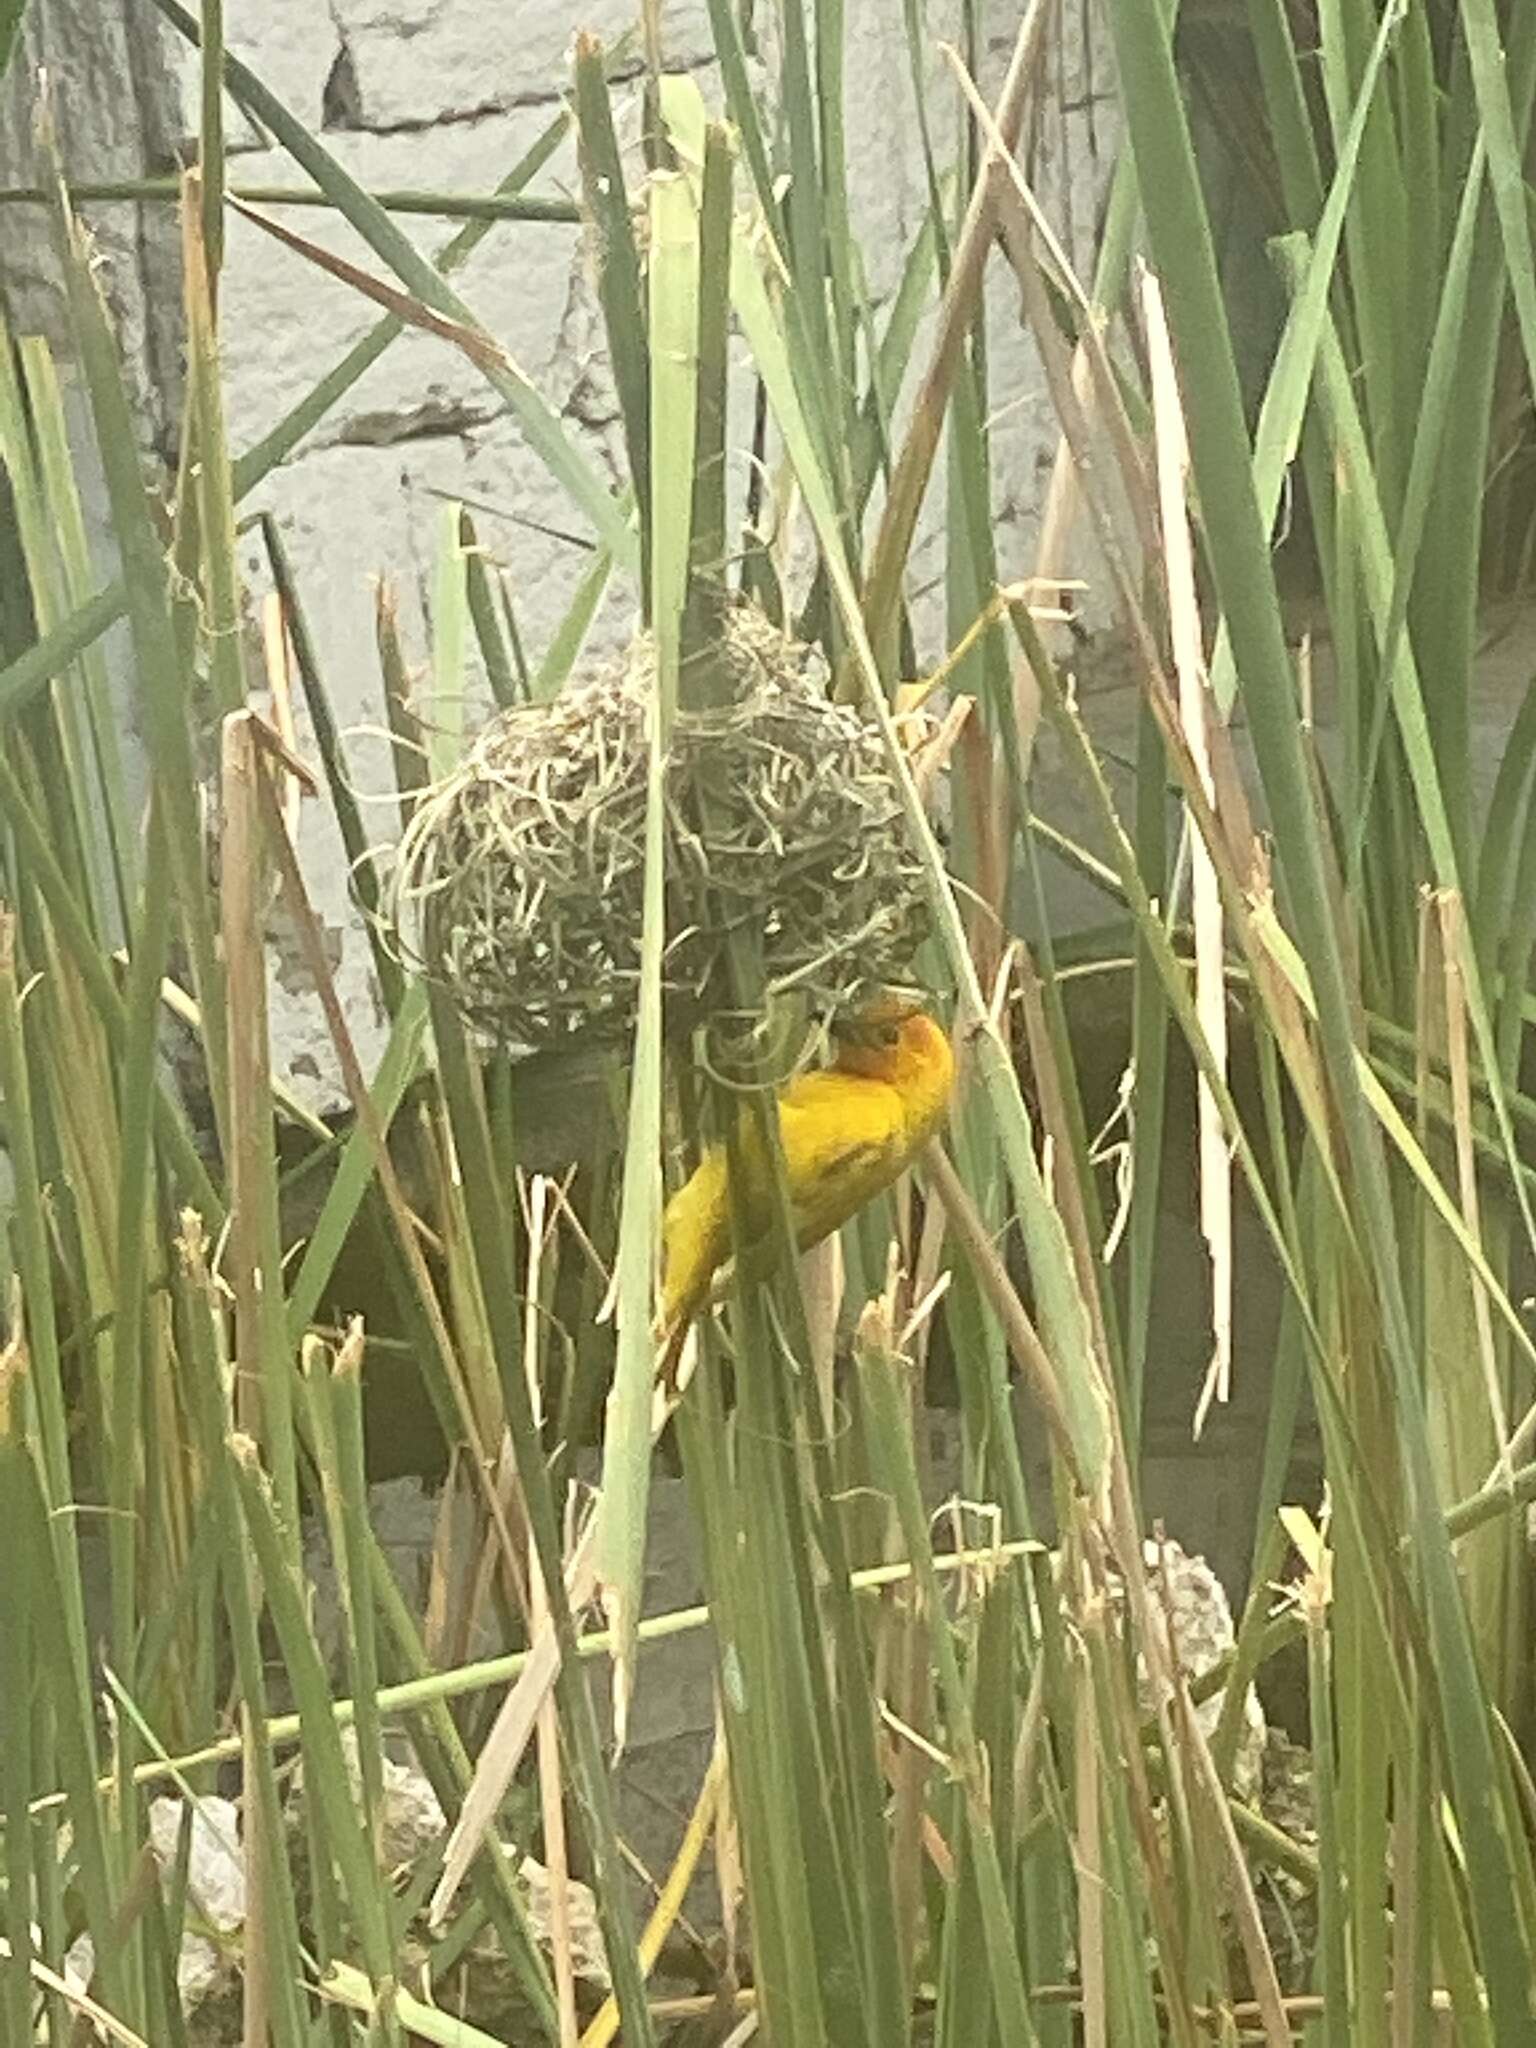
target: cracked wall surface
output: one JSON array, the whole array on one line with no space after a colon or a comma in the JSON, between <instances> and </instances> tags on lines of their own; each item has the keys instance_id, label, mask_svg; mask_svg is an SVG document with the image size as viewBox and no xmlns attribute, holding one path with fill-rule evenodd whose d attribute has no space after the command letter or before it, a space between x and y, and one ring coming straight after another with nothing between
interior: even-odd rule
<instances>
[{"instance_id":1,"label":"cracked wall surface","mask_svg":"<svg viewBox=\"0 0 1536 2048\"><path fill-rule=\"evenodd\" d=\"M119 8L102 8L87 0L38 0L26 10L6 81L0 85L0 185L23 188L37 183L39 159L34 123L46 95L65 162L74 176L102 181L137 177L164 155L179 95L161 38L137 32L135 23ZM161 323L160 283L175 260L176 228L169 211L126 204L102 208L93 222L102 286L122 340L128 386L148 446L161 446L178 391ZM40 205L12 205L0 217L0 273L9 318L18 332L40 333L67 350L68 317L46 213Z\"/></svg>"},{"instance_id":2,"label":"cracked wall surface","mask_svg":"<svg viewBox=\"0 0 1536 2048\"><path fill-rule=\"evenodd\" d=\"M562 619L591 558L581 524L473 363L440 339L414 330L399 338L240 509L271 513L289 550L370 829L385 843L395 830L389 775L375 637L375 580L391 581L412 663L429 663L433 590L445 506L463 499L511 585L522 642L536 662ZM634 0L524 0L266 0L229 11L228 44L370 190L491 191L559 115L575 28L591 27L609 46L638 27ZM66 165L75 179L102 180L173 168L196 144L198 81L195 57L145 0L33 0L0 111L0 179L30 181L29 107L41 71L51 75ZM578 226L507 221L489 232L454 281L468 303L557 410L588 462L616 484L624 474L622 439L600 317ZM228 434L236 455L266 434L375 322L376 307L245 220L229 217L221 312ZM888 302L928 201L900 7L890 0L848 0L849 199L872 293ZM170 205L83 204L123 348L147 463L164 478L174 457L180 398L178 236ZM998 268L989 310L995 503L1004 574L1023 574L1056 431L1014 291ZM1033 174L1057 222L1086 253L1110 155L1102 54L1069 39L1034 140ZM338 958L339 985L366 1058L380 1049L380 1018L336 832L321 805L305 804L300 853ZM17 326L47 333L68 357L65 310L41 208L9 209L0 246L0 282ZM340 1102L339 1075L302 970L272 974L273 1040L288 1079L319 1108ZM927 659L944 647L942 506L935 490L916 541L911 578ZM665 63L695 72L708 101L720 104L705 0L674 0L662 10ZM229 107L230 182L256 187L306 183L272 139ZM958 129L958 99L939 47L958 21L956 0L929 7L938 150L947 157ZM334 212L295 208L282 216L297 232L376 275L382 265ZM1018 31L1021 0L989 0L982 81L994 87ZM611 652L633 625L634 591L615 582L588 636L594 658ZM541 194L575 194L575 153L567 140L534 181ZM631 82L616 95L621 140L638 174L639 88ZM433 253L451 237L455 223L397 214L418 247ZM241 553L253 609L266 590L263 551L250 533ZM734 388L734 445L748 446L750 389L738 360ZM754 82L769 90L771 50L754 58ZM97 503L97 537L106 569L111 539ZM738 502L748 475L744 451L732 470ZM914 361L925 357L932 320L920 329ZM757 8L757 33L771 34L770 9Z\"/></svg>"}]
</instances>

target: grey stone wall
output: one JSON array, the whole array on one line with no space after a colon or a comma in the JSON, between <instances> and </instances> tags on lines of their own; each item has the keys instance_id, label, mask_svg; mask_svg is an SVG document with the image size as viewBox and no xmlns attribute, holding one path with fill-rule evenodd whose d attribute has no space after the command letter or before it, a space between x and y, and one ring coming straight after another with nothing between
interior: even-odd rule
<instances>
[{"instance_id":1,"label":"grey stone wall","mask_svg":"<svg viewBox=\"0 0 1536 2048\"><path fill-rule=\"evenodd\" d=\"M459 497L473 506L482 540L508 574L525 643L536 660L559 622L588 563L578 521L474 366L436 337L404 335L242 509L270 509L293 556L324 672L365 798L389 787L374 631L374 579L392 581L411 659L427 663L441 507ZM634 0L527 0L513 10L494 0L265 0L228 8L228 43L368 187L490 191L559 112L575 30L590 27L610 45L638 25ZM0 110L0 176L22 183L30 176L27 107L41 66L52 75L67 163L74 177L100 179L167 167L196 140L197 63L144 0L35 0ZM507 222L488 235L457 281L465 298L551 402L593 465L618 480L622 442L579 228ZM230 446L238 453L264 434L374 321L375 307L244 221L230 219L221 306ZM849 0L847 85L851 202L873 293L888 298L928 202L901 6L894 0ZM169 206L87 205L151 458L170 455L179 399L176 228ZM1109 157L1108 64L1082 38L1078 9L1065 8L1061 54L1044 86L1031 141L1033 174L1058 226L1086 262ZM1048 399L1011 287L998 270L990 309L995 508L1004 573L1029 572L1034 521L1056 437ZM306 804L300 847L312 891L331 930L341 989L365 1054L378 1050L379 1020L336 835L322 805ZM0 280L18 324L68 343L41 210L10 211L0 252ZM308 987L279 961L273 978L274 1040L291 1082L320 1108L339 1101L338 1075ZM932 492L911 566L926 659L944 650L942 492ZM721 102L704 0L677 0L661 9L665 62L694 72L711 104ZM959 28L955 0L936 0L926 15L937 149L948 158L959 131L959 96L939 46ZM231 180L254 185L303 182L280 150L231 109ZM989 0L982 80L995 86L1022 19L1022 0ZM307 209L285 217L305 235L377 273L380 264L335 215ZM611 651L632 627L635 594L617 578L587 641L593 658ZM576 192L574 153L568 141L535 182L540 192ZM638 164L638 92L619 94L620 136ZM731 433L738 452L749 445L748 386L739 378ZM452 225L406 217L423 249L440 248ZM254 538L244 560L253 606L264 592L264 566ZM396 830L392 806L365 812L382 843ZM773 9L757 7L756 32L771 38ZM764 49L756 83L770 89L772 49ZM747 477L744 451L732 469L739 494ZM931 323L920 333L914 365L925 357Z\"/></svg>"},{"instance_id":2,"label":"grey stone wall","mask_svg":"<svg viewBox=\"0 0 1536 2048\"><path fill-rule=\"evenodd\" d=\"M95 181L134 178L165 159L179 125L176 84L159 31L149 32L137 6L94 4L94 0L35 0L24 12L20 34L0 96L0 185L23 188L36 182L35 114L43 92L50 101L64 159L72 175ZM175 370L176 226L170 209L119 205L92 211L100 277L122 341L125 376L149 445L163 447L179 383ZM0 287L15 331L45 334L67 356L70 347L65 303L45 212L40 206L8 205L0 215Z\"/></svg>"}]
</instances>

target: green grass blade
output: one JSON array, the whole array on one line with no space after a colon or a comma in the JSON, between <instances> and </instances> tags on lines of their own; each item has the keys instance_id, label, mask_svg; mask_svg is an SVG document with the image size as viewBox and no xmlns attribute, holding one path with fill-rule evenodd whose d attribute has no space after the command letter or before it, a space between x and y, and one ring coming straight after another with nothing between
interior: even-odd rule
<instances>
[{"instance_id":1,"label":"green grass blade","mask_svg":"<svg viewBox=\"0 0 1536 2048\"><path fill-rule=\"evenodd\" d=\"M0 79L4 79L11 58L18 41L27 0L0 0Z\"/></svg>"},{"instance_id":2,"label":"green grass blade","mask_svg":"<svg viewBox=\"0 0 1536 2048\"><path fill-rule=\"evenodd\" d=\"M514 666L514 650L505 635L502 616L497 607L497 595L490 568L470 514L464 510L460 522L460 544L465 560L468 605L476 639L497 711L507 709L519 701L522 694Z\"/></svg>"},{"instance_id":3,"label":"green grass blade","mask_svg":"<svg viewBox=\"0 0 1536 2048\"><path fill-rule=\"evenodd\" d=\"M33 1684L20 1678L35 1668L33 1603L43 1590L36 1572L24 1568L30 1531L29 1492L35 1482L21 1428L25 1388L24 1355L13 1331L0 1355L0 1540L16 1565L0 1578L0 1656L16 1681L0 1689L0 1807L5 1823L3 1846L4 1900L0 1921L9 1950L7 1966L0 1969L0 2009L7 2039L25 2043L32 2033L32 1997L27 1963L33 1951L32 1914L34 1825L28 1809L34 1784Z\"/></svg>"},{"instance_id":4,"label":"green grass blade","mask_svg":"<svg viewBox=\"0 0 1536 2048\"><path fill-rule=\"evenodd\" d=\"M1492 0L1463 0L1460 8L1480 121L1480 139L1487 151L1489 180L1500 229L1518 329L1531 387L1536 389L1536 268L1533 263L1529 192L1523 167L1523 153L1507 82L1508 62Z\"/></svg>"},{"instance_id":5,"label":"green grass blade","mask_svg":"<svg viewBox=\"0 0 1536 2048\"><path fill-rule=\"evenodd\" d=\"M188 331L188 371L192 440L189 465L197 506L197 536L202 556L202 617L212 701L219 715L229 715L244 703L246 691L241 636L241 595L237 564L231 475L225 428L216 308L218 241L210 249L201 238L208 212L197 205L201 176L189 176L183 211L184 276Z\"/></svg>"},{"instance_id":6,"label":"green grass blade","mask_svg":"<svg viewBox=\"0 0 1536 2048\"><path fill-rule=\"evenodd\" d=\"M1464 1608L1436 1504L1385 1167L1354 1068L1349 1004L1295 714L1294 693L1252 474L1240 393L1178 81L1150 0L1115 0L1111 20L1121 73L1142 83L1126 106L1152 243L1167 296L1189 419L1192 460L1217 589L1229 623L1263 781L1279 846L1288 910L1299 931L1317 992L1321 1033L1338 1099L1390 1357L1400 1395L1399 1427L1407 1468L1410 1511L1445 1713L1448 1758L1467 1850L1469 1878L1495 2022L1519 2034L1532 2028L1532 1963L1520 1918L1509 1911L1513 1874L1503 1815L1496 1808L1491 1739Z\"/></svg>"},{"instance_id":7,"label":"green grass blade","mask_svg":"<svg viewBox=\"0 0 1536 2048\"><path fill-rule=\"evenodd\" d=\"M337 1168L289 1291L287 1307L287 1342L296 1349L316 1317L332 1271L370 1185L374 1169L372 1123L386 1133L405 1094L419 1071L427 1019L427 993L419 981L410 982L396 1011L390 1036L371 1087L372 1118L360 1117L342 1149Z\"/></svg>"},{"instance_id":8,"label":"green grass blade","mask_svg":"<svg viewBox=\"0 0 1536 2048\"><path fill-rule=\"evenodd\" d=\"M727 503L729 286L734 158L729 130L712 123L706 133L700 192L698 314L694 475L689 539L690 566L679 652L679 692L684 704L698 709L730 702L734 684L716 657L724 630L727 595L726 507Z\"/></svg>"},{"instance_id":9,"label":"green grass blade","mask_svg":"<svg viewBox=\"0 0 1536 2048\"><path fill-rule=\"evenodd\" d=\"M33 1060L27 1043L14 916L0 911L0 1100L5 1104L7 1145L14 1184L11 1219L16 1272L25 1306L31 1421L39 1446L38 1460L46 1489L56 1585L70 1648L72 1676L82 1702L89 1702L89 1658L83 1598L68 1507L73 1499L67 1406L58 1335L53 1268L33 1106Z\"/></svg>"},{"instance_id":10,"label":"green grass blade","mask_svg":"<svg viewBox=\"0 0 1536 2048\"><path fill-rule=\"evenodd\" d=\"M1102 1475L1110 1450L1104 1393L1094 1360L1091 1332L1061 1220L1046 1195L1038 1169L1030 1122L1008 1052L990 1024L960 913L880 686L879 673L846 560L830 485L817 462L790 369L784 339L747 239L738 231L732 270L733 303L751 344L802 487L861 678L868 712L880 727L914 842L923 852L936 929L972 1038L976 1074L992 1107L1009 1176L1017 1192L1020 1217L1051 1348L1064 1381L1082 1477L1091 1488Z\"/></svg>"},{"instance_id":11,"label":"green grass blade","mask_svg":"<svg viewBox=\"0 0 1536 2048\"><path fill-rule=\"evenodd\" d=\"M776 232L778 225L778 207L773 170L758 101L753 91L739 10L727 0L707 0L715 53L720 64L728 114L737 133L765 222Z\"/></svg>"},{"instance_id":12,"label":"green grass blade","mask_svg":"<svg viewBox=\"0 0 1536 2048\"><path fill-rule=\"evenodd\" d=\"M27 707L44 688L82 655L124 614L127 593L120 580L99 592L0 671L0 718L11 718Z\"/></svg>"},{"instance_id":13,"label":"green grass blade","mask_svg":"<svg viewBox=\"0 0 1536 2048\"><path fill-rule=\"evenodd\" d=\"M554 697L573 671L587 634L606 593L615 561L607 549L598 549L582 579L531 681L530 696L535 703L545 703Z\"/></svg>"},{"instance_id":14,"label":"green grass blade","mask_svg":"<svg viewBox=\"0 0 1536 2048\"><path fill-rule=\"evenodd\" d=\"M42 339L28 338L21 343L21 362L38 443L39 469L59 550L62 588L73 608L87 601L94 575L66 424L63 397L52 353ZM120 930L126 926L126 903L138 869L135 827L128 811L117 717L102 649L94 643L82 651L80 666L92 753L85 789L99 797L110 906ZM112 921L104 917L99 929L112 931Z\"/></svg>"},{"instance_id":15,"label":"green grass blade","mask_svg":"<svg viewBox=\"0 0 1536 2048\"><path fill-rule=\"evenodd\" d=\"M602 47L595 37L585 33L577 37L574 60L574 101L585 209L595 229L597 244L597 283L622 421L640 533L641 599L648 615L652 585L650 550L654 528L651 512L651 378L642 275L627 185L614 127Z\"/></svg>"},{"instance_id":16,"label":"green grass blade","mask_svg":"<svg viewBox=\"0 0 1536 2048\"><path fill-rule=\"evenodd\" d=\"M198 1218L184 1212L177 1252L188 1282L186 1323L187 1402L209 1487L221 1561L221 1589L245 1729L237 1752L243 1759L244 1832L249 1867L252 1859L261 1876L259 1905L252 1899L263 1943L255 1955L248 1950L244 1992L246 2016L268 2015L276 2048L309 2048L298 2009L303 1954L290 1869L285 1855L250 1856L252 1833L269 1845L285 1841L283 1814L273 1767L264 1658L250 1554L230 1440L231 1416L222 1355L224 1307L208 1267L209 1245Z\"/></svg>"},{"instance_id":17,"label":"green grass blade","mask_svg":"<svg viewBox=\"0 0 1536 2048\"><path fill-rule=\"evenodd\" d=\"M206 258L209 305L215 304L223 256L225 172L224 101L222 73L225 48L223 0L201 0L201 28L199 78L200 127L198 160L200 175L200 238Z\"/></svg>"},{"instance_id":18,"label":"green grass blade","mask_svg":"<svg viewBox=\"0 0 1536 2048\"><path fill-rule=\"evenodd\" d=\"M1285 480L1298 449L1348 211L1353 198L1360 154L1397 18L1390 8L1384 13L1339 150L1337 163L1302 280L1297 288L1264 397L1254 443L1255 487L1262 519L1272 530ZM1230 716L1238 687L1229 634L1224 620L1211 662L1210 685L1223 716Z\"/></svg>"},{"instance_id":19,"label":"green grass blade","mask_svg":"<svg viewBox=\"0 0 1536 2048\"><path fill-rule=\"evenodd\" d=\"M633 1654L643 1583L644 1545L650 1470L654 1351L651 1305L659 1216L659 1161L661 1146L662 957L665 945L665 842L667 753L678 691L690 553L699 336L699 226L688 184L678 173L656 174L651 187L650 303L653 545L653 617L657 651L656 690L650 714L643 909L636 1042L631 1076L617 1265L617 1353L608 1409L596 1554L605 1607L616 1639L615 1703L621 1729L633 1680Z\"/></svg>"},{"instance_id":20,"label":"green grass blade","mask_svg":"<svg viewBox=\"0 0 1536 2048\"><path fill-rule=\"evenodd\" d=\"M158 817L152 810L142 897L132 953L123 1066L122 1118L113 1301L111 1473L109 1543L113 1589L113 1658L120 1675L130 1680L134 1669L136 1558L140 1516L139 1487L153 1476L141 1470L143 1376L148 1312L147 1287L156 1182L150 1163L160 993L170 935L171 892L168 861Z\"/></svg>"},{"instance_id":21,"label":"green grass blade","mask_svg":"<svg viewBox=\"0 0 1536 2048\"><path fill-rule=\"evenodd\" d=\"M323 1819L321 1840L334 1858L358 1939L376 1988L388 1985L394 1977L394 1949L386 1889L353 1804L345 1756L330 1705L325 1668L306 1616L305 1591L291 1560L297 1531L282 1529L277 1499L248 1439L233 1438L230 1452L247 1532L288 1674L296 1692L307 1761L306 1786ZM384 2039L399 2038L392 2029Z\"/></svg>"},{"instance_id":22,"label":"green grass blade","mask_svg":"<svg viewBox=\"0 0 1536 2048\"><path fill-rule=\"evenodd\" d=\"M56 233L74 329L86 377L124 574L144 731L160 795L204 1031L204 1046L216 1103L224 1101L225 1019L222 980L209 912L198 791L182 660L173 619L165 549L152 517L139 460L137 438L87 240L74 222L55 160L53 167Z\"/></svg>"},{"instance_id":23,"label":"green grass blade","mask_svg":"<svg viewBox=\"0 0 1536 2048\"><path fill-rule=\"evenodd\" d=\"M1323 394L1337 448L1348 473L1357 510L1363 577L1378 636L1385 642L1392 600L1392 554L1370 461L1338 341L1330 326L1322 337ZM1406 639L1401 645L1388 680L1419 812L1429 842L1438 886L1465 895L1455 836L1443 789L1417 665ZM1490 1015L1475 954L1463 960L1468 1011L1528 1240L1536 1246L1536 1217L1526 1193Z\"/></svg>"},{"instance_id":24,"label":"green grass blade","mask_svg":"<svg viewBox=\"0 0 1536 2048\"><path fill-rule=\"evenodd\" d=\"M46 830L31 807L5 755L0 748L0 809L24 856L29 884L37 889L100 1020L115 1046L122 1041L127 1022L123 999L56 858ZM222 1221L225 1208L197 1152L184 1112L163 1081L157 1079L155 1097L157 1128L174 1165L183 1198L214 1224Z\"/></svg>"},{"instance_id":25,"label":"green grass blade","mask_svg":"<svg viewBox=\"0 0 1536 2048\"><path fill-rule=\"evenodd\" d=\"M899 1377L902 1367L884 1304L869 1304L855 1340L855 1356L862 1389L872 1415L885 1484L889 1487L931 1622L936 1670L947 1719L951 1752L950 1767L962 1792L962 1824L972 1857L997 2023L1003 2039L1031 2045L1036 2039L1018 1953L1008 1918L1007 1893L985 1797L986 1765L976 1740L969 1689L964 1680L933 1567L926 1514L909 1445L901 1428Z\"/></svg>"},{"instance_id":26,"label":"green grass blade","mask_svg":"<svg viewBox=\"0 0 1536 2048\"><path fill-rule=\"evenodd\" d=\"M386 314L356 343L298 404L234 464L234 487L237 503L292 452L310 431L403 332L406 324L396 315ZM518 195L557 151L569 127L569 115L562 109L495 190L503 196ZM495 223L488 219L468 221L432 260L445 275L462 267Z\"/></svg>"},{"instance_id":27,"label":"green grass blade","mask_svg":"<svg viewBox=\"0 0 1536 2048\"><path fill-rule=\"evenodd\" d=\"M402 971L389 946L382 926L379 880L371 846L364 827L351 776L288 553L276 520L267 512L260 517L263 542L282 609L316 746L347 862L349 878L360 906L373 957L374 968L385 1005L392 1015L399 1009L403 983Z\"/></svg>"},{"instance_id":28,"label":"green grass blade","mask_svg":"<svg viewBox=\"0 0 1536 2048\"><path fill-rule=\"evenodd\" d=\"M632 1930L630 1901L621 1879L609 1781L600 1751L592 1700L583 1675L576 1667L574 1626L562 1568L562 1549L548 1464L522 1362L520 1316L510 1259L511 1235L504 1196L464 1032L440 991L432 990L433 1024L442 1085L461 1173L469 1241L498 1365L511 1445L560 1653L556 1690L593 1869L593 1887L624 2026L635 2034L640 2048L649 2048L653 2033ZM456 1362L450 1353L442 1362L452 1373Z\"/></svg>"},{"instance_id":29,"label":"green grass blade","mask_svg":"<svg viewBox=\"0 0 1536 2048\"><path fill-rule=\"evenodd\" d=\"M466 721L465 668L469 619L466 558L461 529L461 507L455 502L439 507L437 557L433 593L433 665L432 686L425 715L428 773L434 783L449 774L462 757Z\"/></svg>"},{"instance_id":30,"label":"green grass blade","mask_svg":"<svg viewBox=\"0 0 1536 2048\"><path fill-rule=\"evenodd\" d=\"M1479 137L1467 173L1426 366L1420 416L1411 457L1401 523L1393 541L1394 597L1382 644L1382 670L1389 676L1394 673L1415 590L1415 577L1443 452L1448 446L1453 395L1463 354L1477 226L1482 208L1483 146ZM1356 819L1346 860L1346 880L1352 887L1359 876L1371 806L1369 802L1379 750L1393 701L1391 691L1381 691L1367 743L1359 783L1346 797ZM1421 628L1417 644L1425 645Z\"/></svg>"},{"instance_id":31,"label":"green grass blade","mask_svg":"<svg viewBox=\"0 0 1536 2048\"><path fill-rule=\"evenodd\" d=\"M83 522L68 451L58 379L48 345L38 337L24 337L16 346L0 317L0 464L8 474L12 507L26 568L25 589L38 630L46 634L66 615L89 578ZM106 767L115 757L115 728L106 725L108 754L101 750L105 681L99 649L92 648L74 673L60 677L52 693L52 720L32 735L43 752L44 789L59 824L59 852L78 873L93 925L105 942L120 940L124 922L119 845L132 860L131 839L113 838L112 827L120 818L121 789L104 781Z\"/></svg>"}]
</instances>

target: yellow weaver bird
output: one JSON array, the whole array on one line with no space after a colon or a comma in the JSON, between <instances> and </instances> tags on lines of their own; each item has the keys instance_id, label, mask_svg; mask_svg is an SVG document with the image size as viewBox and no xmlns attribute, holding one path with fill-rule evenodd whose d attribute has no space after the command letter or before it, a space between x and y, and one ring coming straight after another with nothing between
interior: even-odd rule
<instances>
[{"instance_id":1,"label":"yellow weaver bird","mask_svg":"<svg viewBox=\"0 0 1536 2048\"><path fill-rule=\"evenodd\" d=\"M779 1128L797 1245L802 1252L828 1236L898 1177L936 1130L945 1112L955 1075L952 1049L943 1029L910 998L884 994L835 1030L835 1063L792 1080L777 1096ZM707 1150L695 1171L667 1204L663 1222L664 1269L659 1329L664 1345L660 1369L667 1386L673 1387L686 1331L709 1297L713 1276L735 1250L726 1151L718 1145ZM743 1118L741 1157L747 1183L741 1200L749 1236L743 1255L750 1270L761 1271L771 1243L773 1170L752 1122Z\"/></svg>"}]
</instances>

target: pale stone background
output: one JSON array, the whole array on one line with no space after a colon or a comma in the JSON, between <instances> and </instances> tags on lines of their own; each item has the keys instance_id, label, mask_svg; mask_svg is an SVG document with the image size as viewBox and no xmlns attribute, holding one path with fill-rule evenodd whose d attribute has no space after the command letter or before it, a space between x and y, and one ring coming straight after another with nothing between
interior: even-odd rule
<instances>
[{"instance_id":1,"label":"pale stone background","mask_svg":"<svg viewBox=\"0 0 1536 2048\"><path fill-rule=\"evenodd\" d=\"M388 786L374 630L374 578L392 580L411 658L426 662L440 507L459 496L472 505L482 539L509 572L525 646L536 661L565 611L587 561L577 519L473 365L435 336L404 335L241 510L271 509L295 562L322 665L364 793ZM229 44L366 186L490 191L557 115L578 27L613 42L638 22L636 0L523 0L237 0L227 9ZM144 0L33 0L0 107L0 182L30 178L27 106L40 67L53 77L68 167L82 180L168 168L195 143L196 61ZM622 440L579 228L509 222L492 230L455 284L561 414L570 433L601 473L622 475ZM235 453L255 443L375 320L376 308L241 220L230 219L222 311L228 429ZM850 0L847 90L851 200L873 292L892 292L927 199L899 0ZM87 205L149 455L173 456L179 383L177 240L171 207ZM1083 35L1088 8L1070 0L1033 140L1033 175L1060 230L1086 265L1112 150L1108 60ZM1035 513L1056 438L1048 399L1012 286L996 266L989 324L999 554L1005 575L1029 571ZM341 988L365 1053L380 1042L365 940L348 913L347 880L329 817L307 804L301 847L315 900L331 928ZM69 343L41 209L10 209L0 223L0 278L18 327L47 331L67 357ZM304 979L278 958L273 978L274 1042L294 1084L321 1108L341 1100L329 1043ZM926 660L944 650L942 492L934 489L911 566ZM721 101L704 0L671 0L661 14L667 65L694 71L709 102ZM946 161L958 134L959 96L939 47L959 23L954 0L927 9L936 145ZM285 156L230 109L233 183L303 183ZM995 86L1023 18L1021 0L990 0L982 82ZM290 209L287 223L378 274L382 266L335 215ZM587 644L593 656L619 645L634 619L634 592L616 579ZM574 149L567 142L532 189L575 193ZM423 248L440 248L457 224L401 218ZM738 377L731 433L739 451L749 446L748 387ZM632 87L620 96L621 136L634 149L639 96ZM251 536L244 563L253 602L265 588L259 543ZM392 806L366 813L381 843L396 829Z\"/></svg>"}]
</instances>

